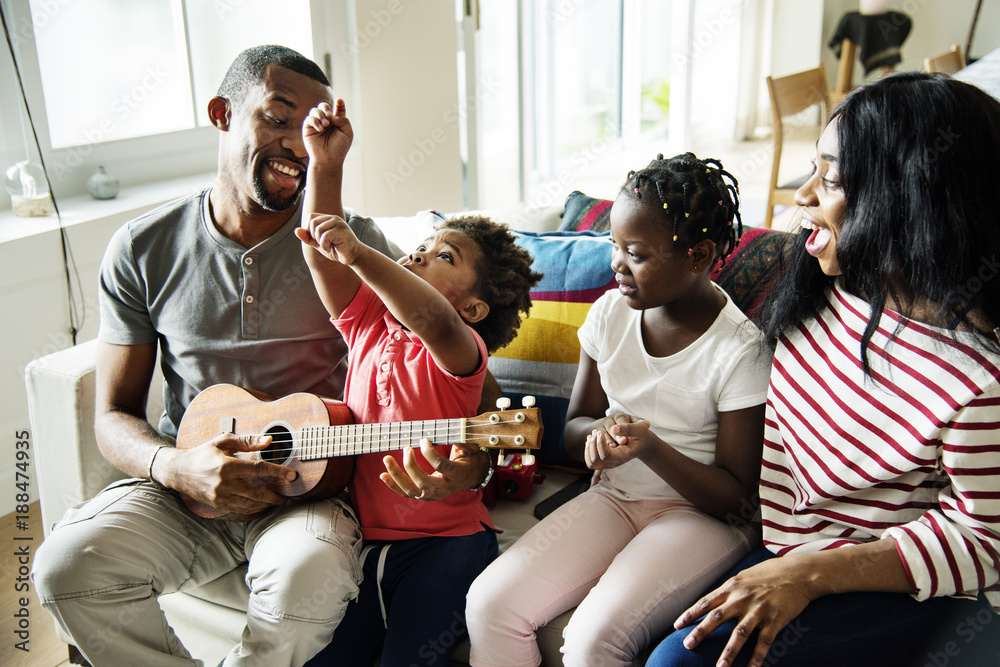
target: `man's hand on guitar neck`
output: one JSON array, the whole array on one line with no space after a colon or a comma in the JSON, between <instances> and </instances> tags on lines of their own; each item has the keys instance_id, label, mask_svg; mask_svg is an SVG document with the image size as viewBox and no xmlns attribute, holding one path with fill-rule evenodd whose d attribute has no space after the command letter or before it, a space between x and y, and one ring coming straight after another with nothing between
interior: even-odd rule
<instances>
[{"instance_id":1,"label":"man's hand on guitar neck","mask_svg":"<svg viewBox=\"0 0 1000 667\"><path fill-rule=\"evenodd\" d=\"M155 458L152 476L162 484L206 505L238 515L253 515L273 507L290 503L291 499L270 489L280 483L294 480L297 474L293 469L266 461L237 458L232 453L258 451L267 447L271 441L270 436L239 436L228 433L219 435L202 445L185 450L166 448Z\"/></svg>"},{"instance_id":2,"label":"man's hand on guitar neck","mask_svg":"<svg viewBox=\"0 0 1000 667\"><path fill-rule=\"evenodd\" d=\"M425 437L421 442L420 453L433 469L434 473L428 473L420 466L414 449L408 447L403 451L404 467L400 467L394 458L386 456L384 460L387 472L379 475L383 482L399 495L424 500L439 500L460 492L472 490L479 486L486 477L489 467L489 453L480 452L478 447L466 447L460 444L452 445L450 458L444 458Z\"/></svg>"}]
</instances>

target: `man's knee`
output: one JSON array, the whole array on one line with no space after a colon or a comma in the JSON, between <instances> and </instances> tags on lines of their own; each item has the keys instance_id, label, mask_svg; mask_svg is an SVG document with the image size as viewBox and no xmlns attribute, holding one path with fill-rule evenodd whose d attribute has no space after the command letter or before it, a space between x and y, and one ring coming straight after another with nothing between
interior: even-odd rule
<instances>
[{"instance_id":1,"label":"man's knee","mask_svg":"<svg viewBox=\"0 0 1000 667\"><path fill-rule=\"evenodd\" d=\"M56 531L51 534L40 546L34 555L31 578L41 602L45 604L60 598L106 586L110 583L103 580L102 573L115 569L104 562L107 558L103 552L88 545L79 544L74 540L62 539L63 535Z\"/></svg>"}]
</instances>

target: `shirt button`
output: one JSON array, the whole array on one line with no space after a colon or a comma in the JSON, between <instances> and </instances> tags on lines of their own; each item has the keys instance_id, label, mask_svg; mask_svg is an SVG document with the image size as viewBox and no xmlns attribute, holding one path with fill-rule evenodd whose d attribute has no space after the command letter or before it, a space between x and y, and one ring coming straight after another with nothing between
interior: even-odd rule
<instances>
[{"instance_id":1,"label":"shirt button","mask_svg":"<svg viewBox=\"0 0 1000 667\"><path fill-rule=\"evenodd\" d=\"M254 298L252 295L248 295L245 300L246 300L246 303L251 304L254 302Z\"/></svg>"},{"instance_id":2,"label":"shirt button","mask_svg":"<svg viewBox=\"0 0 1000 667\"><path fill-rule=\"evenodd\" d=\"M380 369L384 372L388 372L389 368L389 364L387 362L383 363L382 363Z\"/></svg>"},{"instance_id":3,"label":"shirt button","mask_svg":"<svg viewBox=\"0 0 1000 667\"><path fill-rule=\"evenodd\" d=\"M400 341L402 338L402 334L399 332L395 332L394 337L394 338L396 341Z\"/></svg>"},{"instance_id":4,"label":"shirt button","mask_svg":"<svg viewBox=\"0 0 1000 667\"><path fill-rule=\"evenodd\" d=\"M247 257L244 259L244 263L248 266L252 265L254 261L252 257Z\"/></svg>"}]
</instances>

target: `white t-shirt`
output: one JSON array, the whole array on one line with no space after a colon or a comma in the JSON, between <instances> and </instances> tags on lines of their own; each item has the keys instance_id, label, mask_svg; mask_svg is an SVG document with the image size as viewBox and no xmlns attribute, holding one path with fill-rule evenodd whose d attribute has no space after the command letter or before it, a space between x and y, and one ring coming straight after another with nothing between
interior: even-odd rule
<instances>
[{"instance_id":1,"label":"white t-shirt","mask_svg":"<svg viewBox=\"0 0 1000 667\"><path fill-rule=\"evenodd\" d=\"M650 421L652 432L686 456L706 464L714 464L719 413L743 409L765 403L772 358L761 333L745 316L722 289L717 287L726 297L726 304L714 322L702 336L682 350L667 357L654 357L646 352L641 333L642 311L631 309L619 291L608 291L595 302L578 334L582 348L597 364L603 388L609 400L608 414L624 412ZM681 498L671 486L639 460L634 459L618 467L603 471L599 483L603 489L624 500Z\"/></svg>"}]
</instances>

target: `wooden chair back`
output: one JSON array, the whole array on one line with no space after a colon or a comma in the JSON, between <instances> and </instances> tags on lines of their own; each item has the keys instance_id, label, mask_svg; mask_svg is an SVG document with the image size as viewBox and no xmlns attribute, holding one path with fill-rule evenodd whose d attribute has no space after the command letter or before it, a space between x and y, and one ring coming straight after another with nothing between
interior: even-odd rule
<instances>
[{"instance_id":1,"label":"wooden chair back","mask_svg":"<svg viewBox=\"0 0 1000 667\"><path fill-rule=\"evenodd\" d=\"M954 43L950 50L940 55L925 58L924 65L924 69L928 72L933 73L940 72L952 75L965 67L965 61L961 46Z\"/></svg>"},{"instance_id":2,"label":"wooden chair back","mask_svg":"<svg viewBox=\"0 0 1000 667\"><path fill-rule=\"evenodd\" d=\"M765 77L771 102L773 133L773 155L767 206L764 223L764 227L771 228L773 217L774 207L780 205L794 205L793 197L796 187L787 185L783 187L778 183L781 155L784 139L784 119L802 112L816 105L820 105L820 125L824 123L829 111L830 94L825 66L821 64L816 68L777 78Z\"/></svg>"}]
</instances>

